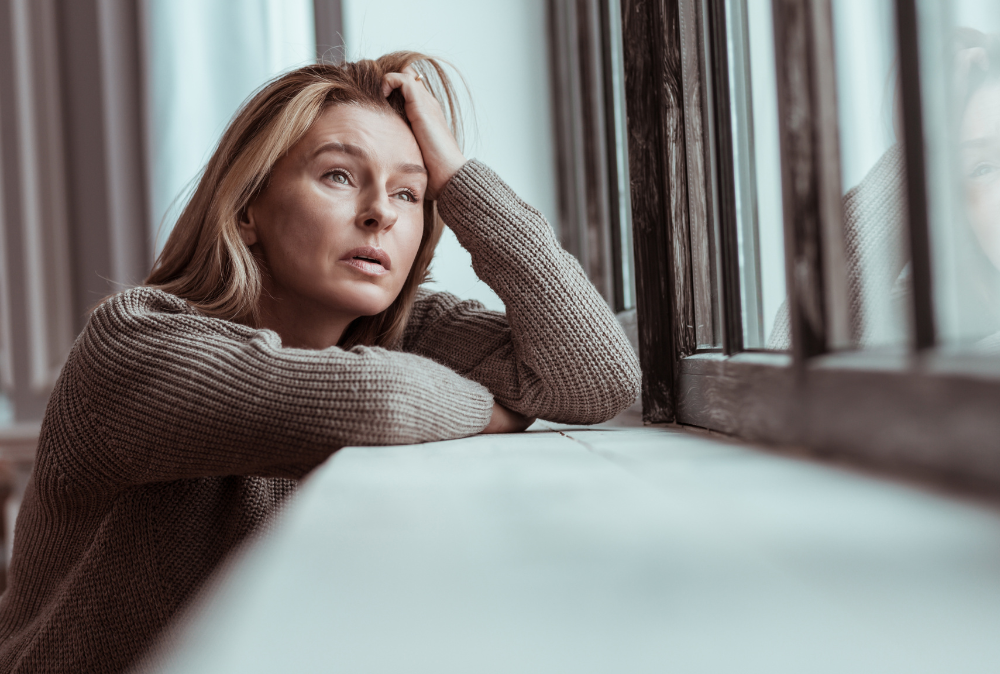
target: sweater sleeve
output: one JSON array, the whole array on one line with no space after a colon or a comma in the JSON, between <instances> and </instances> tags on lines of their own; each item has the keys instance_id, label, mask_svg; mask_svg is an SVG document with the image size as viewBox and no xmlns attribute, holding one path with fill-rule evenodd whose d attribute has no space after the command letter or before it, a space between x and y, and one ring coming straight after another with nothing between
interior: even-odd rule
<instances>
[{"instance_id":1,"label":"sweater sleeve","mask_svg":"<svg viewBox=\"0 0 1000 674\"><path fill-rule=\"evenodd\" d=\"M85 459L101 474L126 484L218 475L300 476L342 446L406 444L468 436L479 432L489 421L493 400L487 389L428 359L416 355L364 347L315 351L281 348L277 334L195 314L180 299L156 290L141 287L112 298L94 312L63 373L75 379L103 446Z\"/></svg>"},{"instance_id":2,"label":"sweater sleeve","mask_svg":"<svg viewBox=\"0 0 1000 674\"><path fill-rule=\"evenodd\" d=\"M542 214L522 201L490 168L475 160L468 162L448 183L437 201L441 216L471 255L475 272L505 301L506 314L488 311L475 301L461 301L445 293L422 296L415 307L403 348L433 359L486 386L501 404L526 415L566 423L596 423L609 419L633 403L638 395L640 372L636 356L610 308L589 281L575 258L561 248Z\"/></svg>"}]
</instances>

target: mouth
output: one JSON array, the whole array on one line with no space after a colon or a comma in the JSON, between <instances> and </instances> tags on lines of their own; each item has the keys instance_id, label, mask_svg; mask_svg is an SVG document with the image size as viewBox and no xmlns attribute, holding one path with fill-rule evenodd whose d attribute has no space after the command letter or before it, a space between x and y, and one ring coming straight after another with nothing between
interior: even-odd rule
<instances>
[{"instance_id":1,"label":"mouth","mask_svg":"<svg viewBox=\"0 0 1000 674\"><path fill-rule=\"evenodd\" d=\"M369 247L359 247L349 251L339 260L368 275L377 276L387 273L391 268L391 261L389 255L383 250L379 248Z\"/></svg>"}]
</instances>

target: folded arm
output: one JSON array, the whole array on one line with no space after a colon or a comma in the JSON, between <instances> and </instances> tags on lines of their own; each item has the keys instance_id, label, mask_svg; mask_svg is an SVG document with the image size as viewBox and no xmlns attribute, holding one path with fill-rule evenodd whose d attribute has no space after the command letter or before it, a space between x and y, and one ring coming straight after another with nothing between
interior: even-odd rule
<instances>
[{"instance_id":1,"label":"folded arm","mask_svg":"<svg viewBox=\"0 0 1000 674\"><path fill-rule=\"evenodd\" d=\"M140 288L112 298L94 313L67 366L80 388L105 448L91 459L126 484L228 474L301 475L342 446L406 444L474 435L488 423L493 401L486 388L418 355L361 347L346 351L336 348L317 351L282 349L276 334L190 313L181 300L155 290Z\"/></svg>"},{"instance_id":2,"label":"folded arm","mask_svg":"<svg viewBox=\"0 0 1000 674\"><path fill-rule=\"evenodd\" d=\"M404 349L433 359L486 386L500 404L527 416L569 423L595 423L606 420L632 404L637 397L640 378L639 364L613 313L585 275L577 261L560 246L542 214L525 203L487 166L472 160L453 176L439 197L438 206L442 217L471 255L476 273L504 300L507 314L487 311L476 301L461 301L445 292L420 296L404 340Z\"/></svg>"}]
</instances>

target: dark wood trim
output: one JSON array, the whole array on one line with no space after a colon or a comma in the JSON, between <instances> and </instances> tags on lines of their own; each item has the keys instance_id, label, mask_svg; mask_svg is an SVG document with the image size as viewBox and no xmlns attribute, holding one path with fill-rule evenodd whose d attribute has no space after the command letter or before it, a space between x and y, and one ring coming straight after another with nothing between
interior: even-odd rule
<instances>
[{"instance_id":1,"label":"dark wood trim","mask_svg":"<svg viewBox=\"0 0 1000 674\"><path fill-rule=\"evenodd\" d=\"M811 0L813 9L812 18L812 92L816 103L815 134L819 218L821 231L822 278L826 312L826 343L828 350L848 349L853 346L851 326L845 230L843 218L843 189L841 177L839 117L832 9L832 0Z\"/></svg>"},{"instance_id":2,"label":"dark wood trim","mask_svg":"<svg viewBox=\"0 0 1000 674\"><path fill-rule=\"evenodd\" d=\"M924 146L923 106L920 75L920 49L916 0L896 0L896 27L899 56L899 72L902 106L903 138L906 160L906 183L908 199L909 242L912 273L913 344L918 351L932 348L936 341L928 209L926 195L926 174Z\"/></svg>"},{"instance_id":3,"label":"dark wood trim","mask_svg":"<svg viewBox=\"0 0 1000 674\"><path fill-rule=\"evenodd\" d=\"M859 352L818 356L799 368L791 368L789 355L772 353L746 353L732 358L710 355L695 355L680 362L678 380L685 395L678 400L678 422L735 435L745 439L777 446L804 448L815 452L843 455L878 467L907 472L917 471L1000 487L1000 456L996 438L1000 436L1000 388L996 382L997 372L982 372L982 361L970 362L939 355L929 357L916 370L906 352L894 354Z\"/></svg>"},{"instance_id":4,"label":"dark wood trim","mask_svg":"<svg viewBox=\"0 0 1000 674\"><path fill-rule=\"evenodd\" d=\"M607 182L610 243L610 260L612 275L613 309L618 312L634 309L634 285L632 281L631 247L626 251L622 244L629 239L624 233L632 226L629 211L627 148L622 147L625 143L624 105L622 83L623 72L621 66L622 52L619 0L598 0L597 4L600 14L601 39L603 47L600 51L603 81L605 132L607 143Z\"/></svg>"},{"instance_id":5,"label":"dark wood trim","mask_svg":"<svg viewBox=\"0 0 1000 674\"><path fill-rule=\"evenodd\" d=\"M716 243L714 224L716 182L710 172L714 164L714 145L711 137L712 125L707 115L714 99L706 92L706 64L703 34L703 0L679 0L683 98L684 110L689 224L693 306L692 315L697 347L715 347L720 343L718 334L717 267L715 259Z\"/></svg>"},{"instance_id":6,"label":"dark wood trim","mask_svg":"<svg viewBox=\"0 0 1000 674\"><path fill-rule=\"evenodd\" d=\"M811 3L800 0L773 0L774 32L782 172L787 283L794 352L797 363L825 352L828 348L826 334L826 304L823 280L824 268L822 252L823 236L820 217L820 179L824 150L818 142L817 124L820 119L814 88L813 11Z\"/></svg>"},{"instance_id":7,"label":"dark wood trim","mask_svg":"<svg viewBox=\"0 0 1000 674\"><path fill-rule=\"evenodd\" d=\"M691 316L693 312L690 278L687 188L678 4L676 0L623 0L622 13L629 161L638 312L639 352L643 368L643 416L648 422L673 421L674 362L678 354L693 352L696 344L693 322L673 320L674 316Z\"/></svg>"},{"instance_id":8,"label":"dark wood trim","mask_svg":"<svg viewBox=\"0 0 1000 674\"><path fill-rule=\"evenodd\" d=\"M743 352L737 249L724 0L629 0L624 5L630 160L638 286L639 351L644 371L644 419L703 427L760 443L844 457L897 473L916 473L1000 490L1000 416L1000 361L928 351L915 360L909 352L862 351L829 353L849 337L846 295L843 261L836 98L829 0L773 0L788 281L795 347L793 353ZM713 293L722 303L716 337L721 335L724 353L691 353L680 324L706 308L705 248L717 243L719 266ZM923 193L923 170L919 115L907 115L907 151L921 159L909 178L925 214L916 234L927 244L926 209ZM904 86L904 107L919 109L919 71L914 65ZM900 21L901 55L916 49L915 17ZM929 258L924 260L924 295L917 300L927 320L931 318ZM903 14L912 9L915 0L897 0ZM678 201L686 204L689 220L674 210ZM684 144L670 124L682 123ZM923 347L933 344L933 333L921 337ZM689 265L675 263L686 254ZM683 58L677 63L676 40ZM684 79L680 89L674 73Z\"/></svg>"},{"instance_id":9,"label":"dark wood trim","mask_svg":"<svg viewBox=\"0 0 1000 674\"><path fill-rule=\"evenodd\" d=\"M617 150L623 134L618 129L620 75L616 75L617 59L612 51L620 48L610 12L618 10L616 0L549 0L547 5L554 131L557 164L558 230L562 246L577 258L595 287L617 312L631 307L631 278L622 257L622 227L629 225L628 218L623 216L623 200L628 201L619 186L627 169Z\"/></svg>"}]
</instances>

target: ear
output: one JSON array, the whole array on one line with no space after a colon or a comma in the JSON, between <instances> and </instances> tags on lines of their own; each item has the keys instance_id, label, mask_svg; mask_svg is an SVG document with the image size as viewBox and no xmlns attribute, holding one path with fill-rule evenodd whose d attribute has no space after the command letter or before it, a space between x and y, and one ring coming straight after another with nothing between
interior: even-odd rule
<instances>
[{"instance_id":1,"label":"ear","mask_svg":"<svg viewBox=\"0 0 1000 674\"><path fill-rule=\"evenodd\" d=\"M252 205L248 205L240 212L238 224L240 235L242 239L247 247L253 246L258 240L258 234L254 215Z\"/></svg>"}]
</instances>

